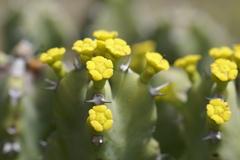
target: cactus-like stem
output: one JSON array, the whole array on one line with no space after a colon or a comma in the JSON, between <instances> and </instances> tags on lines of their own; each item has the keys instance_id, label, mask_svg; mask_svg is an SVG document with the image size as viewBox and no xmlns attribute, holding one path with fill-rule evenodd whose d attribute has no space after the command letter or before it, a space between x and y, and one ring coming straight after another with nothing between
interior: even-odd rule
<instances>
[{"instance_id":1,"label":"cactus-like stem","mask_svg":"<svg viewBox=\"0 0 240 160\"><path fill-rule=\"evenodd\" d=\"M240 124L240 113L239 108L237 104L237 96L235 86L233 82L230 82L228 85L226 92L227 92L227 100L230 106L232 113L232 115L230 121L223 126L221 127L223 135L223 140L222 138L221 145L217 148L217 152L221 160L228 159L238 159L239 155L240 157L239 144L237 140L239 138Z\"/></svg>"},{"instance_id":2,"label":"cactus-like stem","mask_svg":"<svg viewBox=\"0 0 240 160\"><path fill-rule=\"evenodd\" d=\"M122 133L125 140L122 147L122 151L123 157L121 159L137 159L145 157L144 160L148 157L154 157L154 155L158 154L159 150L157 145L152 146L150 142L152 135L153 130L156 120L156 108L154 102L154 98L150 95L148 86L140 80L138 75L134 73L129 73L127 74L122 72L117 74L123 74L124 77L119 84L118 79L114 79L110 82L112 82L112 88L117 87L118 90L114 97L113 102L113 106L117 107L118 113L118 117L120 118L120 122L122 127L120 132ZM148 153L144 152L145 149L152 150L151 156Z\"/></svg>"}]
</instances>

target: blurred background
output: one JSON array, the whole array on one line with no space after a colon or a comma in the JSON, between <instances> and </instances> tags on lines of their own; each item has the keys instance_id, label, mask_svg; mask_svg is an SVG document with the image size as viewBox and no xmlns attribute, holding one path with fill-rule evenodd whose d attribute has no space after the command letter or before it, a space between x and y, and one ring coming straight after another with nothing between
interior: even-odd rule
<instances>
[{"instance_id":1,"label":"blurred background","mask_svg":"<svg viewBox=\"0 0 240 160\"><path fill-rule=\"evenodd\" d=\"M102 29L117 30L122 38L128 39L129 44L143 40L150 39L157 41L157 47L171 62L181 54L198 53L205 54L208 48L215 46L234 44L239 42L240 32L239 28L240 22L238 18L240 1L236 0L214 0L210 1L204 0L133 0L40 0L0 0L0 49L10 54L13 48L20 40L24 39L32 42L36 53L51 47L58 46L66 46L70 47L75 40L89 34L95 29Z\"/></svg>"}]
</instances>

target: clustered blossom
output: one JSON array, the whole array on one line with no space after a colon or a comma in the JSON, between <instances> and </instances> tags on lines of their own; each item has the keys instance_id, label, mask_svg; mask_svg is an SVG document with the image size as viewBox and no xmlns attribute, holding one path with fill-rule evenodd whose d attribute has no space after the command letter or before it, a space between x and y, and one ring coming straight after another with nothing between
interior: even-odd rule
<instances>
[{"instance_id":1,"label":"clustered blossom","mask_svg":"<svg viewBox=\"0 0 240 160\"><path fill-rule=\"evenodd\" d=\"M130 48L125 41L119 38L115 38L117 39L110 39L106 40L105 44L107 49L108 49L113 56L117 58L129 55L131 53L131 49Z\"/></svg>"},{"instance_id":2,"label":"clustered blossom","mask_svg":"<svg viewBox=\"0 0 240 160\"><path fill-rule=\"evenodd\" d=\"M222 58L215 60L211 65L211 70L213 77L220 81L225 82L232 81L230 80L235 80L238 74L237 66L236 63L233 62L227 59L223 59Z\"/></svg>"},{"instance_id":3,"label":"clustered blossom","mask_svg":"<svg viewBox=\"0 0 240 160\"><path fill-rule=\"evenodd\" d=\"M102 30L98 30L93 32L93 36L98 40L103 40L104 41L108 39L113 39L117 37L118 35L119 34L115 31L110 31Z\"/></svg>"},{"instance_id":4,"label":"clustered blossom","mask_svg":"<svg viewBox=\"0 0 240 160\"><path fill-rule=\"evenodd\" d=\"M156 52L150 52L146 53L146 55L147 67L152 70L153 74L159 72L159 71L168 70L169 68L169 64L167 60L163 58L161 54Z\"/></svg>"},{"instance_id":5,"label":"clustered blossom","mask_svg":"<svg viewBox=\"0 0 240 160\"><path fill-rule=\"evenodd\" d=\"M47 64L51 67L52 67L55 72L60 76L63 77L65 75L65 71L62 61L62 59L66 51L65 48L52 48L48 50L40 55L40 61L43 63Z\"/></svg>"},{"instance_id":6,"label":"clustered blossom","mask_svg":"<svg viewBox=\"0 0 240 160\"><path fill-rule=\"evenodd\" d=\"M201 55L188 55L186 56L178 59L174 62L174 66L184 69L187 73L191 74L195 72L196 72L197 65L201 58L202 58Z\"/></svg>"},{"instance_id":7,"label":"clustered blossom","mask_svg":"<svg viewBox=\"0 0 240 160\"><path fill-rule=\"evenodd\" d=\"M84 63L93 57L98 56L102 56L106 58L116 59L129 55L131 52L130 46L124 40L117 37L118 33L114 31L96 30L93 34L93 36L97 39L86 38L82 40L77 40L74 44L72 48L75 51L79 54L80 58Z\"/></svg>"},{"instance_id":8,"label":"clustered blossom","mask_svg":"<svg viewBox=\"0 0 240 160\"><path fill-rule=\"evenodd\" d=\"M103 83L97 83L96 81L104 82L113 76L115 61L123 57L129 56L131 53L131 49L127 42L118 37L118 33L114 31L97 30L93 34L93 38L86 38L82 40L77 40L73 45L72 49L76 52L87 71L91 79L95 85ZM168 70L170 66L168 61L159 53L154 51L156 46L154 42L150 41L146 41L146 42L138 44L134 46L134 51L136 54L132 56L133 60L129 67L134 66L136 70L132 69L137 73L140 73L140 78L145 84L155 74L161 71ZM209 51L209 55L215 60L211 65L211 72L213 77L216 82L228 82L232 80L235 80L238 74L237 63L240 62L240 45L236 45L234 49L227 47L214 48ZM111 110L107 108L107 106L103 104L99 104L92 107L88 112L87 123L97 132L103 132L112 128L113 123L113 119ZM227 102L219 98L215 98L210 101L206 108L208 117L218 125L220 125L229 120L231 116L231 112ZM55 72L61 75L65 74L63 67L62 59L65 53L65 48L53 48L41 54L40 59L41 62L47 64L53 68ZM197 71L197 65L203 56L200 55L188 55L178 59L174 62L174 66L181 68L191 75ZM171 90L170 86L168 90Z\"/></svg>"},{"instance_id":9,"label":"clustered blossom","mask_svg":"<svg viewBox=\"0 0 240 160\"><path fill-rule=\"evenodd\" d=\"M97 57L93 57L91 60L87 61L86 66L88 70L89 73L94 81L97 81L105 79L110 79L113 74L113 65L112 61L101 56L95 56Z\"/></svg>"},{"instance_id":10,"label":"clustered blossom","mask_svg":"<svg viewBox=\"0 0 240 160\"><path fill-rule=\"evenodd\" d=\"M111 128L112 128L113 123L112 114L111 110L108 109L106 105L98 105L89 110L89 115L87 119L88 123L92 126L94 130L98 132L102 132L110 129Z\"/></svg>"},{"instance_id":11,"label":"clustered blossom","mask_svg":"<svg viewBox=\"0 0 240 160\"><path fill-rule=\"evenodd\" d=\"M156 44L155 42L151 40L146 40L148 41L139 42L135 44L133 44L131 48L132 48L132 53L130 67L133 71L137 73L141 73L144 69L146 63L146 59L145 56L147 52L154 52L156 48Z\"/></svg>"},{"instance_id":12,"label":"clustered blossom","mask_svg":"<svg viewBox=\"0 0 240 160\"><path fill-rule=\"evenodd\" d=\"M89 38L86 38L82 40L77 40L73 45L72 49L78 53L80 57L84 62L90 59L93 55L94 50L97 48L97 41L95 40L93 40Z\"/></svg>"},{"instance_id":13,"label":"clustered blossom","mask_svg":"<svg viewBox=\"0 0 240 160\"><path fill-rule=\"evenodd\" d=\"M233 58L236 63L240 69L240 44L236 45L235 44L234 51Z\"/></svg>"},{"instance_id":14,"label":"clustered blossom","mask_svg":"<svg viewBox=\"0 0 240 160\"><path fill-rule=\"evenodd\" d=\"M224 46L225 47L215 48L210 49L209 54L211 57L215 59L222 58L230 59L232 56L234 52L233 51L231 48Z\"/></svg>"},{"instance_id":15,"label":"clustered blossom","mask_svg":"<svg viewBox=\"0 0 240 160\"><path fill-rule=\"evenodd\" d=\"M133 54L144 54L148 52L154 52L156 48L156 43L154 41L148 40L146 41L140 42L135 44L132 46L132 50Z\"/></svg>"},{"instance_id":16,"label":"clustered blossom","mask_svg":"<svg viewBox=\"0 0 240 160\"><path fill-rule=\"evenodd\" d=\"M207 113L208 117L212 120L217 124L220 125L226 122L230 119L231 115L231 112L227 102L226 102L223 100L219 98L214 98L216 99L212 99L209 103L208 105L207 103Z\"/></svg>"},{"instance_id":17,"label":"clustered blossom","mask_svg":"<svg viewBox=\"0 0 240 160\"><path fill-rule=\"evenodd\" d=\"M66 48L52 48L50 49L45 52L41 54L40 59L41 62L47 64L51 65L52 64L56 62L61 60L62 59L64 55L66 50L64 49Z\"/></svg>"}]
</instances>

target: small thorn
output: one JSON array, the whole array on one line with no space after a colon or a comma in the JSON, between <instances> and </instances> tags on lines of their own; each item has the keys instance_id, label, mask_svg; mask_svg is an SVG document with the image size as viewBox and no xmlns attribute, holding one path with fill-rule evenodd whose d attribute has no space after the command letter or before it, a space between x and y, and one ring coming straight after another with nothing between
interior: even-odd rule
<instances>
[{"instance_id":1,"label":"small thorn","mask_svg":"<svg viewBox=\"0 0 240 160\"><path fill-rule=\"evenodd\" d=\"M42 140L39 142L42 147L46 147L48 144L46 141Z\"/></svg>"},{"instance_id":2,"label":"small thorn","mask_svg":"<svg viewBox=\"0 0 240 160\"><path fill-rule=\"evenodd\" d=\"M19 143L17 142L6 142L3 146L3 150L1 151L5 154L10 154L19 153L21 149L21 147Z\"/></svg>"},{"instance_id":3,"label":"small thorn","mask_svg":"<svg viewBox=\"0 0 240 160\"><path fill-rule=\"evenodd\" d=\"M45 151L48 146L48 142L47 142L44 140L40 140L39 144L41 149L44 151Z\"/></svg>"},{"instance_id":4,"label":"small thorn","mask_svg":"<svg viewBox=\"0 0 240 160\"><path fill-rule=\"evenodd\" d=\"M215 98L225 99L223 98L225 97L221 94L216 94Z\"/></svg>"},{"instance_id":5,"label":"small thorn","mask_svg":"<svg viewBox=\"0 0 240 160\"><path fill-rule=\"evenodd\" d=\"M15 126L14 125L9 127L6 129L6 130L9 135L13 135L17 134L17 130Z\"/></svg>"},{"instance_id":6,"label":"small thorn","mask_svg":"<svg viewBox=\"0 0 240 160\"><path fill-rule=\"evenodd\" d=\"M9 93L9 95L11 99L11 104L14 106L16 106L18 102L22 95L22 91L15 89L10 89L8 95Z\"/></svg>"},{"instance_id":7,"label":"small thorn","mask_svg":"<svg viewBox=\"0 0 240 160\"><path fill-rule=\"evenodd\" d=\"M58 86L58 82L48 79L44 79L44 80L49 86L44 87L44 89L49 90L56 90L57 86Z\"/></svg>"},{"instance_id":8,"label":"small thorn","mask_svg":"<svg viewBox=\"0 0 240 160\"><path fill-rule=\"evenodd\" d=\"M128 59L127 63L123 64L120 65L120 70L124 72L128 71L131 61L131 58L129 56Z\"/></svg>"},{"instance_id":9,"label":"small thorn","mask_svg":"<svg viewBox=\"0 0 240 160\"><path fill-rule=\"evenodd\" d=\"M47 86L49 87L44 87L45 90L51 90L49 91L56 90L57 86Z\"/></svg>"},{"instance_id":10,"label":"small thorn","mask_svg":"<svg viewBox=\"0 0 240 160\"><path fill-rule=\"evenodd\" d=\"M91 140L91 141L94 145L99 146L103 144L104 143L104 139L102 135L94 135Z\"/></svg>"},{"instance_id":11,"label":"small thorn","mask_svg":"<svg viewBox=\"0 0 240 160\"><path fill-rule=\"evenodd\" d=\"M152 96L162 96L167 95L160 92L161 90L162 89L166 87L171 83L168 82L166 83L165 83L159 86L155 87L150 87L150 90L149 91Z\"/></svg>"},{"instance_id":12,"label":"small thorn","mask_svg":"<svg viewBox=\"0 0 240 160\"><path fill-rule=\"evenodd\" d=\"M213 97L205 97L205 99L209 100L209 101L216 98L224 99L224 97L222 96L215 96Z\"/></svg>"},{"instance_id":13,"label":"small thorn","mask_svg":"<svg viewBox=\"0 0 240 160\"><path fill-rule=\"evenodd\" d=\"M73 58L73 65L76 70L80 70L81 68L81 64L78 58L74 57L76 58Z\"/></svg>"},{"instance_id":14,"label":"small thorn","mask_svg":"<svg viewBox=\"0 0 240 160\"><path fill-rule=\"evenodd\" d=\"M209 101L213 99L214 98L206 97L204 98Z\"/></svg>"},{"instance_id":15,"label":"small thorn","mask_svg":"<svg viewBox=\"0 0 240 160\"><path fill-rule=\"evenodd\" d=\"M207 141L207 140L211 140L216 141L217 140L218 141L222 139L222 133L219 131L216 132L215 130L215 132L211 132L206 136L202 138L202 140Z\"/></svg>"},{"instance_id":16,"label":"small thorn","mask_svg":"<svg viewBox=\"0 0 240 160\"><path fill-rule=\"evenodd\" d=\"M162 154L157 155L156 160L176 160L174 157L169 154L165 153L160 153Z\"/></svg>"},{"instance_id":17,"label":"small thorn","mask_svg":"<svg viewBox=\"0 0 240 160\"><path fill-rule=\"evenodd\" d=\"M151 133L154 133L156 130L156 126L153 126L151 130Z\"/></svg>"},{"instance_id":18,"label":"small thorn","mask_svg":"<svg viewBox=\"0 0 240 160\"><path fill-rule=\"evenodd\" d=\"M153 96L166 96L168 94L158 93Z\"/></svg>"},{"instance_id":19,"label":"small thorn","mask_svg":"<svg viewBox=\"0 0 240 160\"><path fill-rule=\"evenodd\" d=\"M105 97L101 94L95 94L93 98L89 100L84 101L87 103L93 103L97 105L99 105L105 103L111 103L111 101L105 99Z\"/></svg>"},{"instance_id":20,"label":"small thorn","mask_svg":"<svg viewBox=\"0 0 240 160\"><path fill-rule=\"evenodd\" d=\"M11 145L12 144L8 142L4 144L3 149L3 153L9 153L10 152L12 147Z\"/></svg>"},{"instance_id":21,"label":"small thorn","mask_svg":"<svg viewBox=\"0 0 240 160\"><path fill-rule=\"evenodd\" d=\"M54 84L58 83L54 81L47 78L43 80L45 81L45 82L49 84Z\"/></svg>"},{"instance_id":22,"label":"small thorn","mask_svg":"<svg viewBox=\"0 0 240 160\"><path fill-rule=\"evenodd\" d=\"M20 152L21 148L20 144L18 142L14 142L12 145L13 150L16 152Z\"/></svg>"}]
</instances>

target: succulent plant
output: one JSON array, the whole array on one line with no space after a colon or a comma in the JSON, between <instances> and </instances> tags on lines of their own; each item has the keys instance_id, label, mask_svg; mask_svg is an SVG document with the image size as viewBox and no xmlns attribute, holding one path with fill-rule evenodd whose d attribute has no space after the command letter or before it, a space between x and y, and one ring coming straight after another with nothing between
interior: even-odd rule
<instances>
[{"instance_id":1,"label":"succulent plant","mask_svg":"<svg viewBox=\"0 0 240 160\"><path fill-rule=\"evenodd\" d=\"M64 55L69 52L63 47L50 48L39 56L41 72L49 86L46 85L36 72L37 65L32 62L34 57L21 54L14 55L8 64L10 71L6 79L0 82L0 88L4 92L0 94L1 112L0 120L1 124L0 131L2 151L0 155L0 159L19 159L73 160L77 159L98 160L130 160L134 159L151 160L169 158L185 160L213 160L238 159L240 153L237 140L240 122L236 88L234 82L237 78L239 67L239 46L214 48L208 51L211 58L195 54L184 56L174 61L172 67L162 54L157 52L153 41L148 41L136 44L132 47L124 40L119 37L117 32L113 31L98 30L93 33L93 37L89 37L76 41L71 48L76 54L69 56ZM72 57L67 61L72 63L72 68L65 64L65 57ZM205 71L199 70L200 65L204 65ZM208 63L200 63L200 61L209 59ZM41 68L44 63L49 67Z\"/></svg>"}]
</instances>

